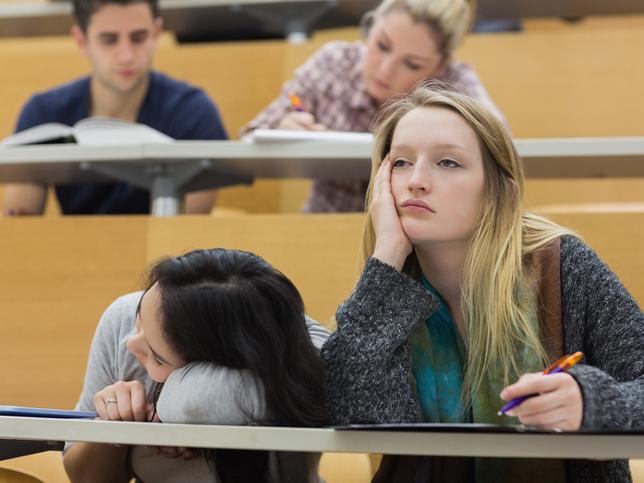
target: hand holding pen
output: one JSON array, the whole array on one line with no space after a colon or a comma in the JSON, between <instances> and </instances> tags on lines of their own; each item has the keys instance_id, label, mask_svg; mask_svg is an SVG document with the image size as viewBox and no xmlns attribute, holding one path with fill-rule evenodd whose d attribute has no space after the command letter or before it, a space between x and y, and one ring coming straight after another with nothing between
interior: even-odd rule
<instances>
[{"instance_id":1,"label":"hand holding pen","mask_svg":"<svg viewBox=\"0 0 644 483\"><path fill-rule=\"evenodd\" d=\"M327 130L327 127L317 122L314 116L309 112L306 109L300 98L294 93L292 92L288 94L291 107L291 111L283 117L278 126L279 129L304 130L313 130L318 131Z\"/></svg>"},{"instance_id":2,"label":"hand holding pen","mask_svg":"<svg viewBox=\"0 0 644 483\"><path fill-rule=\"evenodd\" d=\"M572 355L565 356L557 361L540 373L525 374L515 383L505 388L501 394L501 398L509 402L498 413L517 417L524 425L547 429L576 430L580 428L583 414L583 400L580 388L574 378L565 372L584 356L580 351Z\"/></svg>"}]
</instances>

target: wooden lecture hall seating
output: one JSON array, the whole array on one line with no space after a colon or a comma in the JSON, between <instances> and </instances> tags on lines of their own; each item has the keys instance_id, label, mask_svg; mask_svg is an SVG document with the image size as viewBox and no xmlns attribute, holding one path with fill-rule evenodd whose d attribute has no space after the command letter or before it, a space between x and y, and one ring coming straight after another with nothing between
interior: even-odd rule
<instances>
[{"instance_id":1,"label":"wooden lecture hall seating","mask_svg":"<svg viewBox=\"0 0 644 483\"><path fill-rule=\"evenodd\" d=\"M350 294L359 272L357 256L364 215L301 215L296 213L311 183L303 180L260 180L251 187L222 189L218 205L235 213L158 219L147 217L59 217L55 203L50 202L45 218L0 219L0 342L0 378L4 404L72 408L80 392L90 341L102 311L118 296L140 288L144 267L159 257L198 248L219 246L253 251L266 258L295 282L312 317L329 326L338 304ZM644 132L644 62L639 61L644 50L644 16L587 19L573 24L542 20L526 22L525 32L470 35L455 57L471 62L508 120L515 138L610 136L638 136ZM276 95L283 81L321 44L331 39L358 39L358 29L341 29L315 34L311 42L297 46L278 41L178 45L169 33L162 36L154 67L202 87L216 100L231 137ZM641 305L644 301L644 179L597 179L531 180L527 182L526 207L537 207L557 221L577 231L613 269ZM3 106L0 118L0 138L11 133L20 108L31 94L86 73L86 63L67 37L44 38L0 38L0 62L7 67L0 78ZM56 483L66 481L57 454L42 454L0 463L0 482L41 481ZM364 454L327 464L328 481L363 481ZM342 464L363 476L331 476ZM633 462L633 468L644 474L643 462ZM10 476L21 470L26 476Z\"/></svg>"},{"instance_id":2,"label":"wooden lecture hall seating","mask_svg":"<svg viewBox=\"0 0 644 483\"><path fill-rule=\"evenodd\" d=\"M3 346L0 356L0 379L3 383L3 394L11 396L11 404L66 408L73 406L81 389L89 344L101 312L116 296L140 288L140 276L146 264L160 256L202 247L232 247L257 252L289 276L301 290L309 315L328 325L338 304L350 293L358 274L357 252L364 215L281 215L199 216L168 218L130 217L100 217L25 219L0 219L0 265L4 268L0 281L0 336ZM577 211L572 207L568 211L561 209L550 213L554 219L578 231L609 264L639 301L644 300L644 254L641 250L641 240L644 235L644 209Z\"/></svg>"},{"instance_id":3,"label":"wooden lecture hall seating","mask_svg":"<svg viewBox=\"0 0 644 483\"><path fill-rule=\"evenodd\" d=\"M526 21L526 31L518 33L471 34L455 56L474 65L492 97L506 115L515 138L642 135L644 63L635 61L644 49L644 16L587 19L573 25L553 20ZM159 45L155 65L159 69L203 87L217 102L231 137L263 107L273 99L282 84L302 62L324 42L334 39L354 40L360 37L357 29L338 29L317 33L309 43L294 45L279 41L177 44L170 34L165 34ZM20 65L20 69L5 69L0 77L0 89L3 94L3 110L0 119L0 137L11 134L20 108L30 95L87 72L87 64L68 37L44 38L0 38L0 61L5 65ZM530 180L525 198L528 206L585 201L644 201L644 179L568 180ZM251 186L222 189L219 205L252 213L297 212L308 190L309 182L301 180L261 180ZM49 213L57 213L56 203L49 203Z\"/></svg>"}]
</instances>

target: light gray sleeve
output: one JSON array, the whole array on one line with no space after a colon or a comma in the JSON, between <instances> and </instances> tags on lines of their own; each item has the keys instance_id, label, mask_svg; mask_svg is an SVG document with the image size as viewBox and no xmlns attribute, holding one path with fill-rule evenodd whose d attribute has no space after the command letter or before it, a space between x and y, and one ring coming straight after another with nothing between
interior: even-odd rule
<instances>
[{"instance_id":1,"label":"light gray sleeve","mask_svg":"<svg viewBox=\"0 0 644 483\"><path fill-rule=\"evenodd\" d=\"M323 345L329 337L331 333L329 330L319 324L314 320L307 316L305 316L307 327L311 341L315 347L319 351Z\"/></svg>"},{"instance_id":2,"label":"light gray sleeve","mask_svg":"<svg viewBox=\"0 0 644 483\"><path fill-rule=\"evenodd\" d=\"M265 408L263 402L263 390L260 383L253 378L247 371L229 368L205 362L194 362L172 372L166 381L159 397L156 408L161 421L168 423L214 424L245 425L255 420L265 419Z\"/></svg>"},{"instance_id":3,"label":"light gray sleeve","mask_svg":"<svg viewBox=\"0 0 644 483\"><path fill-rule=\"evenodd\" d=\"M105 310L98 324L90 349L83 387L79 400L74 409L85 411L94 411L93 397L100 390L118 381L122 377L119 373L119 360L123 359L125 348L122 341L123 322L127 331L129 320L134 317L138 303L141 297L142 292L136 292L118 298ZM73 443L67 442L65 446L65 452Z\"/></svg>"},{"instance_id":4,"label":"light gray sleeve","mask_svg":"<svg viewBox=\"0 0 644 483\"><path fill-rule=\"evenodd\" d=\"M120 379L119 368L119 361L124 357L125 348L122 343L122 331L130 325L129 320L133 318L142 292L136 292L118 298L105 310L99 322L91 345L82 393L75 409L90 411L95 409L92 400L95 393L116 382Z\"/></svg>"},{"instance_id":5,"label":"light gray sleeve","mask_svg":"<svg viewBox=\"0 0 644 483\"><path fill-rule=\"evenodd\" d=\"M245 425L255 421L267 419L262 386L248 371L232 369L205 362L195 362L173 371L165 383L157 402L157 412L161 421L170 423L216 424ZM311 319L306 317L307 328L313 345L319 350L331 333Z\"/></svg>"}]
</instances>

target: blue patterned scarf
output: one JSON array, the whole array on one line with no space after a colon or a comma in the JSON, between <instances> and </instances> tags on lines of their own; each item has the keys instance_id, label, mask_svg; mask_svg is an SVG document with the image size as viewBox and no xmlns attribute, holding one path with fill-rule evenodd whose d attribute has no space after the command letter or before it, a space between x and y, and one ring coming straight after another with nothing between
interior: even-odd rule
<instances>
[{"instance_id":1,"label":"blue patterned scarf","mask_svg":"<svg viewBox=\"0 0 644 483\"><path fill-rule=\"evenodd\" d=\"M418 398L424 420L428 422L449 423L463 423L467 422L505 424L517 424L517 420L506 416L498 416L497 412L504 402L499 397L499 392L503 389L500 374L492 372L472 400L470 407L466 407L461 397L467 360L465 344L457 329L446 303L421 273L420 281L427 290L434 295L439 302L439 309L414 331L409 341ZM542 460L483 458L475 458L475 479L477 483L529 482L533 476L538 475L538 480L553 483L565 482L565 473L562 460ZM520 356L524 358L526 370L537 371L540 364L536 356L526 351ZM531 306L535 323L539 323L534 298L531 294L523 293L522 300Z\"/></svg>"}]
</instances>

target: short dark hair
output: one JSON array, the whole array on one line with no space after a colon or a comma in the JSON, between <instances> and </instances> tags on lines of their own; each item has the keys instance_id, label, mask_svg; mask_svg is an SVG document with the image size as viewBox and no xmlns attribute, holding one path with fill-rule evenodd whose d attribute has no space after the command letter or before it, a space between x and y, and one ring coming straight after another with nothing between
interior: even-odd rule
<instances>
[{"instance_id":1,"label":"short dark hair","mask_svg":"<svg viewBox=\"0 0 644 483\"><path fill-rule=\"evenodd\" d=\"M149 5L153 16L155 18L159 16L159 11L158 0L73 0L73 14L76 22L82 31L86 32L92 15L101 8L106 5L115 4L125 6L138 3L145 3Z\"/></svg>"},{"instance_id":2,"label":"short dark hair","mask_svg":"<svg viewBox=\"0 0 644 483\"><path fill-rule=\"evenodd\" d=\"M325 424L326 416L323 366L317 350L312 344L305 319L303 300L293 283L284 275L260 257L248 252L225 249L194 250L182 256L163 259L152 267L146 284L148 289L156 283L160 296L159 321L169 344L185 362L204 361L231 368L247 370L263 387L268 420L254 422L282 426L316 427ZM242 452L231 450L216 450L214 456L214 464L219 481L267 481L268 461L267 452ZM297 464L309 465L305 458Z\"/></svg>"}]
</instances>

